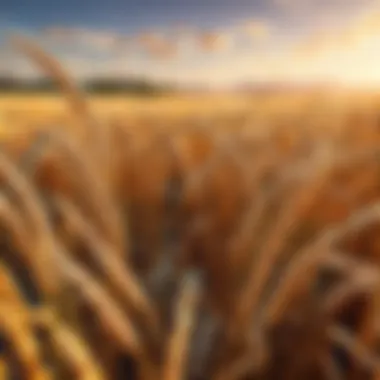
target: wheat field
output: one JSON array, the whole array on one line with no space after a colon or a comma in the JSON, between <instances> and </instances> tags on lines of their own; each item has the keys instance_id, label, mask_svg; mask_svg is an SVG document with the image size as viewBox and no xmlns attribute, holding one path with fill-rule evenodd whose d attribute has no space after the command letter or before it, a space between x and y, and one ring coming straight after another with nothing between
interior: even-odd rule
<instances>
[{"instance_id":1,"label":"wheat field","mask_svg":"<svg viewBox=\"0 0 380 380\"><path fill-rule=\"evenodd\" d=\"M0 276L0 379L156 380L259 380L292 379L341 380L380 379L380 242L378 233L380 224L380 104L378 96L353 93L272 96L202 95L153 98L89 97L81 94L57 62L32 43L23 39L17 41L19 48L61 83L62 95L54 97L0 97L1 148L0 153L0 223L1 227Z\"/></svg>"}]
</instances>

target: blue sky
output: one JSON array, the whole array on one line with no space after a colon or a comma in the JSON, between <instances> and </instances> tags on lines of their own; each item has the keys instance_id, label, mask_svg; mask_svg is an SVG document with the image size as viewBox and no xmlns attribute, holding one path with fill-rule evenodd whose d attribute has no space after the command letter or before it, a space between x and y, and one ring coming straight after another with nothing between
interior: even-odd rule
<instances>
[{"instance_id":1,"label":"blue sky","mask_svg":"<svg viewBox=\"0 0 380 380\"><path fill-rule=\"evenodd\" d=\"M46 0L1 0L0 8L0 70L30 75L39 71L5 44L5 37L14 32L32 37L48 50L60 58L74 76L82 77L88 75L141 75L186 83L199 82L215 85L227 85L247 80L284 79L296 80L336 78L343 81L369 82L380 79L375 63L380 66L380 55L373 53L380 43L377 38L380 33L380 2L373 0L195 0L186 3L173 0L67 0L54 2ZM340 64L346 62L342 71Z\"/></svg>"},{"instance_id":2,"label":"blue sky","mask_svg":"<svg viewBox=\"0 0 380 380\"><path fill-rule=\"evenodd\" d=\"M173 0L147 0L143 1L133 0L111 0L107 1L97 0L70 0L62 1L36 0L32 2L27 0L2 0L0 10L4 17L28 27L35 28L52 24L57 24L69 26L75 26L80 25L90 27L116 28L129 31L135 29L159 26L181 21L202 26L215 25L236 18L241 18L248 14L266 15L273 10L267 1L234 0L230 1L222 0L194 0L190 2L181 2Z\"/></svg>"}]
</instances>

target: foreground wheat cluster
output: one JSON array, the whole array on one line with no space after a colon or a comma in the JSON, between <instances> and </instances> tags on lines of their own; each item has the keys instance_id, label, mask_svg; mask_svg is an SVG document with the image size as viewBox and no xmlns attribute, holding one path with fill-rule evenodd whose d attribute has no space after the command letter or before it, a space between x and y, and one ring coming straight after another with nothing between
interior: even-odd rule
<instances>
[{"instance_id":1,"label":"foreground wheat cluster","mask_svg":"<svg viewBox=\"0 0 380 380\"><path fill-rule=\"evenodd\" d=\"M316 137L312 129L297 133L292 128L267 130L265 134L249 135L243 130L227 132L201 125L165 130L151 128L147 134L114 125L100 126L89 110L86 103L55 61L29 42L18 38L17 45L59 81L71 105L83 133L74 135L53 127L30 137L30 145L20 151L6 144L0 152L1 193L0 202L1 243L0 284L0 379L112 379L171 380L316 379L331 380L380 379L379 341L380 329L380 242L379 238L380 206L380 151L377 147L377 120L355 120L355 127L362 122L361 140L350 127L327 140Z\"/></svg>"}]
</instances>

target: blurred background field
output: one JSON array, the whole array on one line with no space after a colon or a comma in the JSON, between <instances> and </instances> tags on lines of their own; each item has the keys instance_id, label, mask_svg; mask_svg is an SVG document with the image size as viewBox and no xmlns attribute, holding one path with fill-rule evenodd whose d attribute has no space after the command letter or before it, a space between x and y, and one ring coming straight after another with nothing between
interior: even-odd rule
<instances>
[{"instance_id":1,"label":"blurred background field","mask_svg":"<svg viewBox=\"0 0 380 380\"><path fill-rule=\"evenodd\" d=\"M369 119L378 117L380 102L380 95L375 92L338 90L334 92L312 92L308 91L261 94L232 93L164 94L158 96L118 95L88 95L87 99L91 109L98 118L108 123L124 124L125 128L142 128L146 124L163 128L175 128L175 122L180 127L182 123L209 124L210 128L218 129L226 126L240 130L241 128L264 129L273 124L286 127L289 123L300 128L308 128L314 123L321 133L342 124L338 120L357 114L365 115ZM5 136L51 126L71 129L74 117L63 94L0 94L0 133Z\"/></svg>"}]
</instances>

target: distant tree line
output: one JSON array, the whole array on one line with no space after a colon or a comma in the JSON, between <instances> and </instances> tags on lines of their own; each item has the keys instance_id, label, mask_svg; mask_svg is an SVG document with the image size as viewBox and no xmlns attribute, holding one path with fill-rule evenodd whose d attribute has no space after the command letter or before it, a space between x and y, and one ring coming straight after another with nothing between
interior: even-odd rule
<instances>
[{"instance_id":1,"label":"distant tree line","mask_svg":"<svg viewBox=\"0 0 380 380\"><path fill-rule=\"evenodd\" d=\"M152 95L157 95L175 91L175 86L171 84L161 83L157 83L147 79L135 78L130 79L120 78L93 78L84 81L80 84L82 89L91 94L100 94L105 95L110 94L121 94ZM0 93L56 93L60 91L55 82L49 79L17 79L10 77L0 77Z\"/></svg>"}]
</instances>

